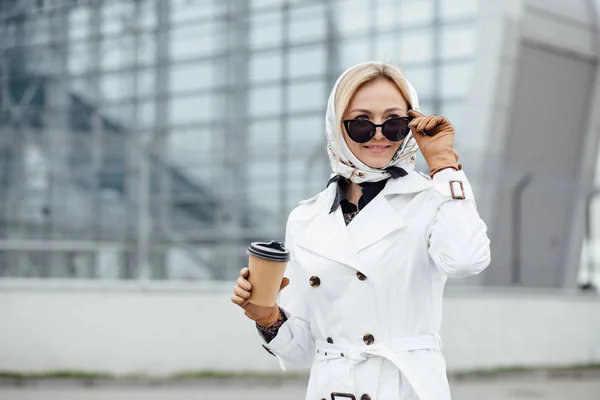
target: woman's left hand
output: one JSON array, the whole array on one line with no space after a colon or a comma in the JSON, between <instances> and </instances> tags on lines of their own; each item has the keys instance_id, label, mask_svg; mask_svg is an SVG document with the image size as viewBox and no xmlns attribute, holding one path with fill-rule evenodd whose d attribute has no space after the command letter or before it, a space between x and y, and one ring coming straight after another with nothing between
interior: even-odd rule
<instances>
[{"instance_id":1,"label":"woman's left hand","mask_svg":"<svg viewBox=\"0 0 600 400\"><path fill-rule=\"evenodd\" d=\"M452 168L459 171L458 159L458 155L453 148L454 136L454 128L448 119L442 116L431 115L426 116L414 110L409 110L408 115L414 118L409 124L409 128L413 131L413 135L430 169L430 176L432 177L441 170L447 168Z\"/></svg>"}]
</instances>

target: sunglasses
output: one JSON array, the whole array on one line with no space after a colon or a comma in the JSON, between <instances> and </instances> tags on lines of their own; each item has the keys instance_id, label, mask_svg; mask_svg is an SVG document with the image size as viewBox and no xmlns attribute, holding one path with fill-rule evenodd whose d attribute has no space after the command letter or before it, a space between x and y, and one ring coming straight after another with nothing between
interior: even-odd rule
<instances>
[{"instance_id":1,"label":"sunglasses","mask_svg":"<svg viewBox=\"0 0 600 400\"><path fill-rule=\"evenodd\" d=\"M403 140L408 134L410 130L408 126L413 117L406 117L399 117L388 119L384 123L377 125L370 121L357 119L349 120L343 120L344 126L349 137L354 141L358 143L365 143L369 141L375 136L376 128L381 127L383 135L389 140L397 142Z\"/></svg>"}]
</instances>

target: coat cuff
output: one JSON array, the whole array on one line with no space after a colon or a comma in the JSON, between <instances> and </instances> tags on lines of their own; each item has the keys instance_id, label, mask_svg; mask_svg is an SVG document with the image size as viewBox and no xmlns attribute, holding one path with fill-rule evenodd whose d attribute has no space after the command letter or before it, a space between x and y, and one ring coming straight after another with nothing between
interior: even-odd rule
<instances>
[{"instance_id":1,"label":"coat cuff","mask_svg":"<svg viewBox=\"0 0 600 400\"><path fill-rule=\"evenodd\" d=\"M294 322L290 320L290 315L286 311L282 309L285 314L287 319L279 328L276 336L268 344L259 329L256 329L261 342L264 348L270 353L275 352L283 348L291 342L293 338L293 332L292 334L291 323Z\"/></svg>"},{"instance_id":2,"label":"coat cuff","mask_svg":"<svg viewBox=\"0 0 600 400\"><path fill-rule=\"evenodd\" d=\"M283 348L292 341L293 335L290 326L290 320L288 320L280 327L276 335L270 343L267 343L261 333L259 331L259 336L263 345L266 350L275 352Z\"/></svg>"},{"instance_id":3,"label":"coat cuff","mask_svg":"<svg viewBox=\"0 0 600 400\"><path fill-rule=\"evenodd\" d=\"M474 195L470 184L463 170L457 171L451 168L447 168L436 173L432 179L434 187L437 192L450 199L463 200L465 199L474 201Z\"/></svg>"},{"instance_id":4,"label":"coat cuff","mask_svg":"<svg viewBox=\"0 0 600 400\"><path fill-rule=\"evenodd\" d=\"M280 368L285 371L287 370L286 366L282 357L280 354L282 351L285 352L286 348L294 346L294 335L292 331L292 326L291 324L295 322L285 310L284 311L288 318L279 329L277 334L270 343L267 343L262 334L257 328L257 332L263 347L266 351L277 358Z\"/></svg>"}]
</instances>

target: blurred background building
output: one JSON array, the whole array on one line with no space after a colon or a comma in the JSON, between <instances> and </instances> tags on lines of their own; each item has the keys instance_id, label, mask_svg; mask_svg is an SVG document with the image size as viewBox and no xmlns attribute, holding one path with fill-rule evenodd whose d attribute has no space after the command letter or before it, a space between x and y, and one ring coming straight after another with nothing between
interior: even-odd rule
<instances>
[{"instance_id":1,"label":"blurred background building","mask_svg":"<svg viewBox=\"0 0 600 400\"><path fill-rule=\"evenodd\" d=\"M477 284L519 284L553 287L574 286L580 269L580 256L585 237L585 201L592 194L599 125L591 124L598 60L598 24L594 1L512 1L515 15L529 19L534 28L524 33L496 14L501 8L476 0L4 0L0 2L0 277L232 280L246 260L245 248L253 240L282 239L287 215L300 201L324 189L330 173L325 150L324 117L326 98L338 75L352 64L368 60L387 61L400 65L419 93L423 112L446 115L457 128L456 146L479 198L478 206L489 225L493 246L493 271L471 282ZM553 41L562 34L585 44L577 48ZM533 21L555 35L540 43ZM426 164L419 158L417 167L427 173ZM585 252L584 268L594 264Z\"/></svg>"}]
</instances>

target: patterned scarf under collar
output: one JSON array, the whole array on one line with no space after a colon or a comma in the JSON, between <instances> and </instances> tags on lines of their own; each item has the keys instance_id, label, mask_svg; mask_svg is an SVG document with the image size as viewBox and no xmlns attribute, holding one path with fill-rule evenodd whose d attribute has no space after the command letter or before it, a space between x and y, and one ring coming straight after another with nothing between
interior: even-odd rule
<instances>
[{"instance_id":1,"label":"patterned scarf under collar","mask_svg":"<svg viewBox=\"0 0 600 400\"><path fill-rule=\"evenodd\" d=\"M326 115L326 121L327 149L331 167L334 175L341 175L356 183L381 181L390 177L395 178L406 174L398 173L399 169L406 171L414 170L415 154L419 149L411 131L400 148L386 167L379 169L369 167L356 158L346 144L339 126L336 122L335 109L335 95L340 82L344 76L355 68L367 64L382 65L378 62L368 62L356 65L346 70L337 80L329 97ZM419 102L417 93L411 83L405 80L409 93L412 109L419 111ZM336 136L340 143L336 146ZM337 154L336 147L340 150L340 154Z\"/></svg>"}]
</instances>

